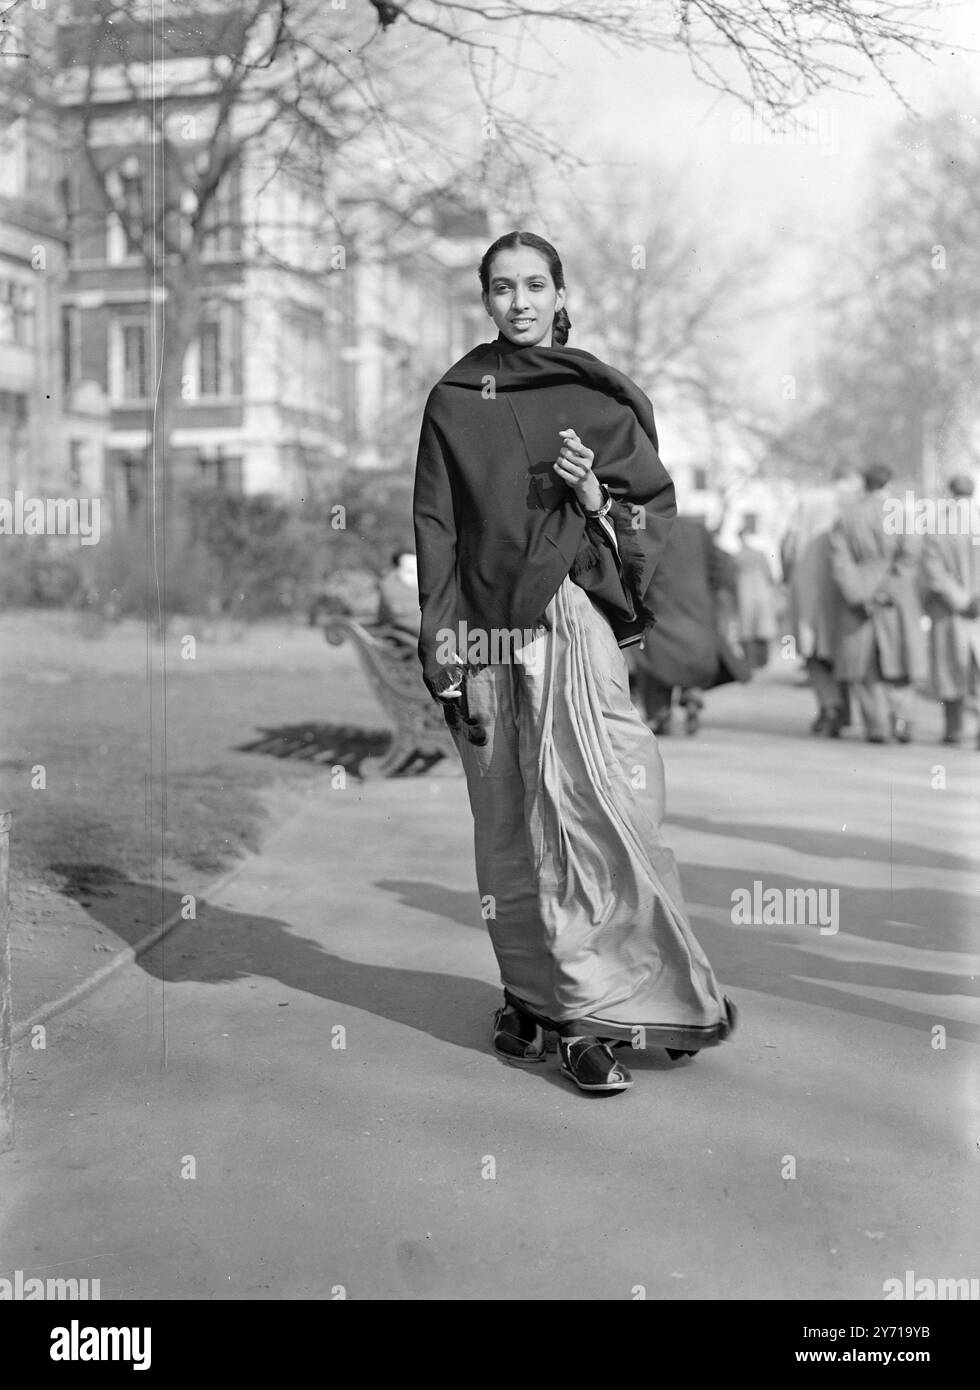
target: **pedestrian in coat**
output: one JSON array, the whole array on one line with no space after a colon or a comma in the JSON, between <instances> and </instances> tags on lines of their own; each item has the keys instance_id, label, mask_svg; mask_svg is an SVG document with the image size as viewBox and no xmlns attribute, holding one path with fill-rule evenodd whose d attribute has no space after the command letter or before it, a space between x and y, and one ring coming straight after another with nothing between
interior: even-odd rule
<instances>
[{"instance_id":1,"label":"pedestrian in coat","mask_svg":"<svg viewBox=\"0 0 980 1390\"><path fill-rule=\"evenodd\" d=\"M842 599L835 657L835 677L850 684L859 704L868 742L887 743L889 734L898 742L909 742L912 736L911 684L925 678L925 647L915 580L919 556L913 537L885 525L885 492L892 473L887 465L875 463L862 470L865 488L864 497L844 508L830 538L831 570Z\"/></svg>"},{"instance_id":2,"label":"pedestrian in coat","mask_svg":"<svg viewBox=\"0 0 980 1390\"><path fill-rule=\"evenodd\" d=\"M945 534L928 535L923 539L920 582L925 611L931 621L929 641L931 688L935 698L942 702L944 714L944 744L959 744L963 736L964 707L969 702L975 713L980 684L980 549L968 527ZM962 476L950 480L948 490L955 499L971 499L974 491L973 479Z\"/></svg>"},{"instance_id":3,"label":"pedestrian in coat","mask_svg":"<svg viewBox=\"0 0 980 1390\"><path fill-rule=\"evenodd\" d=\"M647 633L642 648L634 648L631 658L635 699L655 733L662 736L671 732L671 714L675 688L680 691L679 702L686 711L686 731L696 733L704 703L703 691L733 680L747 680L750 673L741 651L728 641L724 627L732 628L736 598L736 575L733 560L717 545L700 518L677 517L654 577L651 602L658 621Z\"/></svg>"},{"instance_id":4,"label":"pedestrian in coat","mask_svg":"<svg viewBox=\"0 0 980 1390\"><path fill-rule=\"evenodd\" d=\"M845 465L836 471L833 485L809 490L800 497L791 527L784 541L783 562L789 585L791 623L799 657L805 662L807 674L817 702L817 713L810 732L835 738L851 722L848 684L835 678L834 665L842 597L832 575L830 536L842 506L854 501L864 488L860 475Z\"/></svg>"},{"instance_id":5,"label":"pedestrian in coat","mask_svg":"<svg viewBox=\"0 0 980 1390\"><path fill-rule=\"evenodd\" d=\"M755 532L754 519L747 518L739 532L740 547L735 556L738 608L742 643L752 669L761 669L768 664L771 643L778 637L778 592L771 562Z\"/></svg>"}]
</instances>

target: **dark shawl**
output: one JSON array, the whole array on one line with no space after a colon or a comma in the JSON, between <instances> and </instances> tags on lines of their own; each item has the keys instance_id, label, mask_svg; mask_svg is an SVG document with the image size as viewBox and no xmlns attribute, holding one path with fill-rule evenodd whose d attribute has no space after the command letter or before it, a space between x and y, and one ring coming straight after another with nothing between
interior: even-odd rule
<instances>
[{"instance_id":1,"label":"dark shawl","mask_svg":"<svg viewBox=\"0 0 980 1390\"><path fill-rule=\"evenodd\" d=\"M610 601L607 612L621 642L639 634L655 620L649 597L652 578L676 513L673 485L658 455L658 443L651 402L630 379L583 350L565 347L521 348L501 339L474 348L447 371L428 396L422 423L414 490L414 519L422 619L419 654L429 690L443 688L446 672L436 659L440 629L520 629L535 628L566 575ZM615 527L626 594L611 595L601 525L587 521L574 493L553 471L562 441L557 431L571 426L595 455L594 470L614 499L609 518Z\"/></svg>"}]
</instances>

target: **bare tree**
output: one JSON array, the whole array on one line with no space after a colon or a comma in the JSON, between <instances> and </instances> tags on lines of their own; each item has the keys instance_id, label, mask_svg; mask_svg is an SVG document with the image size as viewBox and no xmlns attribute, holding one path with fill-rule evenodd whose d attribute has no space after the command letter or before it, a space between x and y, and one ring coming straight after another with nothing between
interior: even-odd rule
<instances>
[{"instance_id":1,"label":"bare tree","mask_svg":"<svg viewBox=\"0 0 980 1390\"><path fill-rule=\"evenodd\" d=\"M757 249L735 244L721 253L711 246L705 210L691 208L676 176L646 168L638 181L635 171L623 170L603 177L601 199L578 198L568 218L563 246L571 280L585 291L571 296L575 339L624 371L652 395L659 411L668 411L694 425L702 438L716 441L715 456L722 454L721 437L730 445L740 430L758 457L762 452L754 435L742 427L761 425L744 401L737 345L756 312L756 292L765 267ZM602 267L602 299L588 294L588 276L598 264ZM723 469L718 467L715 483L720 483Z\"/></svg>"},{"instance_id":2,"label":"bare tree","mask_svg":"<svg viewBox=\"0 0 980 1390\"><path fill-rule=\"evenodd\" d=\"M978 465L977 402L980 398L980 344L976 331L980 295L980 156L971 119L952 110L926 120L902 125L886 143L876 161L877 177L845 260L838 253L835 272L822 297L815 368L816 386L797 422L778 439L774 451L790 468L811 470L839 461L858 465L876 456L889 462L900 476L930 491L939 487L946 472Z\"/></svg>"},{"instance_id":3,"label":"bare tree","mask_svg":"<svg viewBox=\"0 0 980 1390\"><path fill-rule=\"evenodd\" d=\"M254 221L248 230L251 254L271 265L291 264L310 277L330 273L328 230L341 243L358 236L361 211L382 212L391 235L424 222L431 199L446 191L505 203L509 184L529 185L542 161L572 167L577 161L537 123L517 114L509 95L515 73L529 76L544 67L551 32L570 26L609 46L685 52L700 79L777 114L785 112L822 86L887 75L887 59L902 50L927 53L932 38L921 22L923 7L857 0L752 0L718 4L707 0L507 0L317 0L173 0L162 20L145 0L86 0L63 27L64 51L74 59L62 78L64 108L73 124L69 148L84 164L97 196L96 216L113 216L161 300L147 471L162 485L186 350L200 326L204 244L220 228L222 191L244 164L266 167L270 181L286 174L320 211L316 229L308 217L292 239L288 227ZM98 131L121 104L136 116L146 156L144 196L137 207L116 178L111 147ZM10 0L0 16L9 23L21 0Z\"/></svg>"}]
</instances>

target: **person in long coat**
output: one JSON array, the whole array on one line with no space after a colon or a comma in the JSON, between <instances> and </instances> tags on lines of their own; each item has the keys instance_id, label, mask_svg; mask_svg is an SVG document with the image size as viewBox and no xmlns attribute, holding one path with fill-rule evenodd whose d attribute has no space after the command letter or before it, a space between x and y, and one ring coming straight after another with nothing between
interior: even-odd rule
<instances>
[{"instance_id":1,"label":"person in long coat","mask_svg":"<svg viewBox=\"0 0 980 1390\"><path fill-rule=\"evenodd\" d=\"M890 719L890 735L898 742L909 742L912 736L911 686L926 674L925 646L916 583L919 554L913 537L886 526L885 492L892 473L885 464L873 464L862 470L866 492L861 499L844 508L830 538L832 573L843 600L840 610L834 676L850 685L858 701L869 743L888 742L886 718Z\"/></svg>"},{"instance_id":2,"label":"person in long coat","mask_svg":"<svg viewBox=\"0 0 980 1390\"><path fill-rule=\"evenodd\" d=\"M718 547L700 518L677 516L653 581L651 605L657 616L656 624L647 632L642 648L634 648L631 657L635 698L656 735L669 734L674 690L680 688L680 704L685 708L687 733L696 733L703 704L703 691L733 680L747 680L750 672L743 656L723 634L726 614L733 618L736 598L736 576L733 560Z\"/></svg>"},{"instance_id":3,"label":"person in long coat","mask_svg":"<svg viewBox=\"0 0 980 1390\"><path fill-rule=\"evenodd\" d=\"M931 687L935 698L942 702L944 713L944 744L958 744L962 741L964 709L968 700L975 708L980 685L980 548L966 529L956 533L927 535L923 540L920 581L925 610L931 621L929 640ZM972 498L975 486L969 477L956 477L949 481L949 490L954 498Z\"/></svg>"},{"instance_id":4,"label":"person in long coat","mask_svg":"<svg viewBox=\"0 0 980 1390\"><path fill-rule=\"evenodd\" d=\"M737 597L741 639L751 666L759 670L768 664L771 644L778 635L778 592L772 567L767 555L756 538L754 518L747 518L739 533L740 546L734 560L737 576Z\"/></svg>"},{"instance_id":5,"label":"person in long coat","mask_svg":"<svg viewBox=\"0 0 980 1390\"><path fill-rule=\"evenodd\" d=\"M835 738L850 721L849 687L833 675L842 597L832 575L830 535L842 506L853 500L864 487L859 474L844 466L835 475L834 485L810 490L801 495L790 531L784 541L783 562L789 585L791 625L799 657L803 659L817 703L817 713L810 732Z\"/></svg>"}]
</instances>

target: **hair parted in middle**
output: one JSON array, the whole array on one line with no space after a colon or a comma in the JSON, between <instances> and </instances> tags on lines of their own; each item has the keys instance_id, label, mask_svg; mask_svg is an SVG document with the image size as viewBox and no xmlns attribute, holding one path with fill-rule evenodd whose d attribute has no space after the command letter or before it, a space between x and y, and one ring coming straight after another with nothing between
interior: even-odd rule
<instances>
[{"instance_id":1,"label":"hair parted in middle","mask_svg":"<svg viewBox=\"0 0 980 1390\"><path fill-rule=\"evenodd\" d=\"M565 289L565 280L561 260L555 247L545 239L531 232L516 230L503 235L493 242L484 254L478 270L481 287L485 294L489 294L490 269L495 256L501 251L525 247L539 253L546 261L556 289ZM567 342L572 325L566 310L563 306L554 315L551 338L556 345L564 346Z\"/></svg>"}]
</instances>

